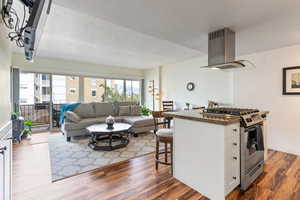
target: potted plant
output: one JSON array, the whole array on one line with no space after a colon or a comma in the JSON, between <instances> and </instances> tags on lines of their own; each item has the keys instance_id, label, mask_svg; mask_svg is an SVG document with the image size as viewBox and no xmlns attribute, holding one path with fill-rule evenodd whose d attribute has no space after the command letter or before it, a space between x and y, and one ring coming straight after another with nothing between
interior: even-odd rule
<instances>
[{"instance_id":1,"label":"potted plant","mask_svg":"<svg viewBox=\"0 0 300 200\"><path fill-rule=\"evenodd\" d=\"M29 120L24 120L24 128L22 132L22 138L27 138L29 134L30 136L32 133L32 128L33 122Z\"/></svg>"},{"instance_id":2,"label":"potted plant","mask_svg":"<svg viewBox=\"0 0 300 200\"><path fill-rule=\"evenodd\" d=\"M144 116L149 116L151 114L151 110L145 106L142 106L140 110L140 114Z\"/></svg>"}]
</instances>

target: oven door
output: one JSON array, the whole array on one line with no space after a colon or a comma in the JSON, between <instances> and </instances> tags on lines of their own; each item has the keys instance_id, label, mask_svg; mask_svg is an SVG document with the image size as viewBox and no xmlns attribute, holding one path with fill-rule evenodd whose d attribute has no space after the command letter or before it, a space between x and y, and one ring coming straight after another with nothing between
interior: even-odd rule
<instances>
[{"instance_id":1,"label":"oven door","mask_svg":"<svg viewBox=\"0 0 300 200\"><path fill-rule=\"evenodd\" d=\"M245 169L248 173L253 168L259 163L264 160L264 151L262 150L258 150L257 146L260 142L259 140L263 138L263 124L257 124L252 126L245 128L244 129L241 136L241 155L245 158L241 159L244 160ZM259 138L258 136L260 131L262 135L262 138Z\"/></svg>"}]
</instances>

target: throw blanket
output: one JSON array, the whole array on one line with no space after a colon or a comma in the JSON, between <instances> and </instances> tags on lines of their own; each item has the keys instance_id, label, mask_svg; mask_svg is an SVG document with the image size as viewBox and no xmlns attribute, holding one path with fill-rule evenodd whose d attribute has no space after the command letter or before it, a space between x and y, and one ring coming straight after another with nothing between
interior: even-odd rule
<instances>
[{"instance_id":1,"label":"throw blanket","mask_svg":"<svg viewBox=\"0 0 300 200\"><path fill-rule=\"evenodd\" d=\"M80 106L80 103L74 103L72 104L62 104L60 110L60 124L63 124L64 123L65 115L64 116L65 112L69 111L73 111L79 104Z\"/></svg>"}]
</instances>

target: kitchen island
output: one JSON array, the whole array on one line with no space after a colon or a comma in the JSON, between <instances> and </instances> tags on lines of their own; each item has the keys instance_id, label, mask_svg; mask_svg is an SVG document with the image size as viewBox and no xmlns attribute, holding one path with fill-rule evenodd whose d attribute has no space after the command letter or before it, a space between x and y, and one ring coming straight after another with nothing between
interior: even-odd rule
<instances>
[{"instance_id":1,"label":"kitchen island","mask_svg":"<svg viewBox=\"0 0 300 200\"><path fill-rule=\"evenodd\" d=\"M203 111L192 111L170 112L163 113L167 117L174 118L173 153L174 177L212 200L223 200L232 191L238 186L242 190L247 190L250 186L263 172L264 162L267 152L267 130L266 132L267 122L266 117L269 112L256 109L219 107L217 108L210 108Z\"/></svg>"},{"instance_id":2,"label":"kitchen island","mask_svg":"<svg viewBox=\"0 0 300 200\"><path fill-rule=\"evenodd\" d=\"M200 114L200 111L183 111L181 112L165 113L165 116L172 117L174 118L174 134L173 138L174 144L174 177L212 200L220 200L225 199L226 195L229 193L240 184L240 134L239 130L240 126L240 117L229 115L207 114Z\"/></svg>"}]
</instances>

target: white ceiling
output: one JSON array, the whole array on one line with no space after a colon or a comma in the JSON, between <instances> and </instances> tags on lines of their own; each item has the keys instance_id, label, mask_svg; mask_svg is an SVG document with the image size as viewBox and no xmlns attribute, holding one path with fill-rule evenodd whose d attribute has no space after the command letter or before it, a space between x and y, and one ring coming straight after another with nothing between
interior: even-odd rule
<instances>
[{"instance_id":1,"label":"white ceiling","mask_svg":"<svg viewBox=\"0 0 300 200\"><path fill-rule=\"evenodd\" d=\"M300 43L300 1L292 0L251 0L246 1L234 0L153 0L121 0L54 0L54 6L47 22L38 53L39 56L59 58L120 66L143 68L173 63L197 56L205 55L207 51L207 33L226 26L236 31L236 43L238 56Z\"/></svg>"}]
</instances>

